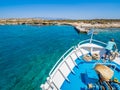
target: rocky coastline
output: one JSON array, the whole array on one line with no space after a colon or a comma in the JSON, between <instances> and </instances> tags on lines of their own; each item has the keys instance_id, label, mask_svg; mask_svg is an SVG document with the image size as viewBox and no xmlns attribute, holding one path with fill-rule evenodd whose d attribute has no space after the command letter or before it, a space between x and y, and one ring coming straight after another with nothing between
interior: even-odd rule
<instances>
[{"instance_id":1,"label":"rocky coastline","mask_svg":"<svg viewBox=\"0 0 120 90\"><path fill-rule=\"evenodd\" d=\"M70 25L72 26L79 32L85 33L89 31L90 28L120 28L120 19L101 19L85 20L49 20L39 19L29 18L17 19L11 18L13 19L0 19L0 25L39 25L37 26L44 25Z\"/></svg>"}]
</instances>

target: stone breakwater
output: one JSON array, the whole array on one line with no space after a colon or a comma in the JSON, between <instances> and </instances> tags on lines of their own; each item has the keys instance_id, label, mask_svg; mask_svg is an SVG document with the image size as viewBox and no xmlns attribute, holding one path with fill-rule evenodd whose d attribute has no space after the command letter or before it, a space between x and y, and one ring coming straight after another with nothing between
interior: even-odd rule
<instances>
[{"instance_id":1,"label":"stone breakwater","mask_svg":"<svg viewBox=\"0 0 120 90\"><path fill-rule=\"evenodd\" d=\"M74 27L78 32L86 33L87 32L91 29L89 28L120 28L120 20L47 20L30 18L26 18L24 19L0 19L0 25L21 25L25 24L34 25L70 25Z\"/></svg>"},{"instance_id":2,"label":"stone breakwater","mask_svg":"<svg viewBox=\"0 0 120 90\"><path fill-rule=\"evenodd\" d=\"M72 26L76 29L78 33L86 33L92 28L120 28L120 22L114 23L113 21L113 23L99 24L83 23L67 23L67 25L71 25ZM60 23L58 24L65 25L66 25L66 23Z\"/></svg>"},{"instance_id":3,"label":"stone breakwater","mask_svg":"<svg viewBox=\"0 0 120 90\"><path fill-rule=\"evenodd\" d=\"M78 32L83 32L84 33L88 32L91 28L120 28L120 23L115 23L101 24L92 24L82 23L78 23L80 24L73 25Z\"/></svg>"}]
</instances>

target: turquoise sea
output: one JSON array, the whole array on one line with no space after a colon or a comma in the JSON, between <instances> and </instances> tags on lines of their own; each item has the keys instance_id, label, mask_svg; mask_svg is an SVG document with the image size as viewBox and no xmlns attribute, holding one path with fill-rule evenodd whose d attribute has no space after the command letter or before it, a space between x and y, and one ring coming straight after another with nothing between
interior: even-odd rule
<instances>
[{"instance_id":1,"label":"turquoise sea","mask_svg":"<svg viewBox=\"0 0 120 90\"><path fill-rule=\"evenodd\" d=\"M60 57L64 52L72 46L75 45L82 40L90 38L91 37L86 34L78 34L75 29L71 26L39 26L21 25L3 25L5 26L0 26L0 90L40 90L40 84L44 83L46 78L47 77L49 72L55 63ZM106 43L109 39L114 38L116 42L119 49L120 51L120 28L107 28L105 29L97 29L95 30L99 33L96 35L94 35L94 38L100 40Z\"/></svg>"}]
</instances>

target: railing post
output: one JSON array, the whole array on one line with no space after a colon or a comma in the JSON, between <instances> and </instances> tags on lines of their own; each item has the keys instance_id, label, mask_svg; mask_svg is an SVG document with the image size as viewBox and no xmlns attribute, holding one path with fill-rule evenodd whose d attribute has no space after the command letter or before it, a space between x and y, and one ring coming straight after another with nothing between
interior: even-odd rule
<instances>
[{"instance_id":1,"label":"railing post","mask_svg":"<svg viewBox=\"0 0 120 90\"><path fill-rule=\"evenodd\" d=\"M75 54L79 60L80 58L81 60L80 56L77 55L76 51L79 51L77 50L78 49L74 50Z\"/></svg>"},{"instance_id":2,"label":"railing post","mask_svg":"<svg viewBox=\"0 0 120 90\"><path fill-rule=\"evenodd\" d=\"M80 48L79 46L78 48L79 50L82 54L83 56L83 53Z\"/></svg>"},{"instance_id":3,"label":"railing post","mask_svg":"<svg viewBox=\"0 0 120 90\"><path fill-rule=\"evenodd\" d=\"M59 89L52 79L50 75L49 80L49 82L53 84L57 90L59 90ZM54 89L53 88L53 90L54 90Z\"/></svg>"},{"instance_id":4,"label":"railing post","mask_svg":"<svg viewBox=\"0 0 120 90\"><path fill-rule=\"evenodd\" d=\"M51 77L47 77L47 83L49 84L49 88L50 86L53 90L53 86L50 84L52 84L52 80L49 78Z\"/></svg>"},{"instance_id":5,"label":"railing post","mask_svg":"<svg viewBox=\"0 0 120 90\"><path fill-rule=\"evenodd\" d=\"M74 75L75 73L70 67L66 61L65 62L65 63L69 69Z\"/></svg>"},{"instance_id":6,"label":"railing post","mask_svg":"<svg viewBox=\"0 0 120 90\"><path fill-rule=\"evenodd\" d=\"M58 90L59 90L59 89L56 84L52 81L52 82L56 88Z\"/></svg>"},{"instance_id":7,"label":"railing post","mask_svg":"<svg viewBox=\"0 0 120 90\"><path fill-rule=\"evenodd\" d=\"M58 70L61 74L65 80L67 80L70 84L70 80L66 77L64 75L59 68Z\"/></svg>"},{"instance_id":8,"label":"railing post","mask_svg":"<svg viewBox=\"0 0 120 90\"><path fill-rule=\"evenodd\" d=\"M79 68L72 58L71 54L70 57L74 65L78 68Z\"/></svg>"}]
</instances>

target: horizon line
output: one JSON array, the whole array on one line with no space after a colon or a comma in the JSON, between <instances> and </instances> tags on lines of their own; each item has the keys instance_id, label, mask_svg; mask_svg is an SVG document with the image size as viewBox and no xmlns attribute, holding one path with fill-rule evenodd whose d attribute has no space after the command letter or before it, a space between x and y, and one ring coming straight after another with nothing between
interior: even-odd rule
<instances>
[{"instance_id":1,"label":"horizon line","mask_svg":"<svg viewBox=\"0 0 120 90\"><path fill-rule=\"evenodd\" d=\"M120 20L120 18L87 18L85 19L86 18L82 19L77 18L79 19L71 18L60 18L46 17L7 17L9 18L5 17L7 18L0 18L1 19L36 19L49 20Z\"/></svg>"}]
</instances>

